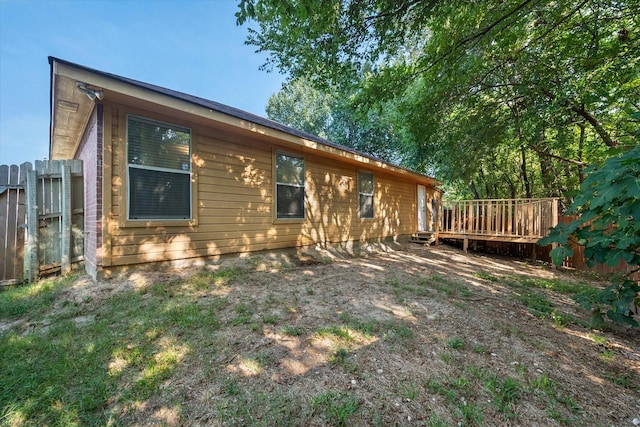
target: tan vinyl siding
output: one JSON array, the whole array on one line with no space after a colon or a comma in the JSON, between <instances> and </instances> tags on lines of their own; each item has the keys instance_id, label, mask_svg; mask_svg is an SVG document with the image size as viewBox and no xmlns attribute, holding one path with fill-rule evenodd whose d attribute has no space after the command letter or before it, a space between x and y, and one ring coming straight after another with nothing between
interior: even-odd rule
<instances>
[{"instance_id":1,"label":"tan vinyl siding","mask_svg":"<svg viewBox=\"0 0 640 427\"><path fill-rule=\"evenodd\" d=\"M371 169L375 186L373 219L358 218L358 165L321 156L310 150L298 150L273 138L245 131L231 131L215 123L191 122L186 114L168 118L143 109L112 105L105 124L111 128L111 161L113 176L104 178L111 180L111 212L105 214L110 220L109 233L104 233L110 247L111 265L120 266L139 263L196 258L232 253L291 247L320 243L375 240L412 234L416 229L416 182ZM136 224L126 221L126 117L127 113L190 128L192 132L193 150L192 156L195 194L194 224L173 226L165 221L158 224L146 221ZM305 220L275 220L273 163L275 150L305 157ZM431 186L426 192L435 191Z\"/></svg>"}]
</instances>

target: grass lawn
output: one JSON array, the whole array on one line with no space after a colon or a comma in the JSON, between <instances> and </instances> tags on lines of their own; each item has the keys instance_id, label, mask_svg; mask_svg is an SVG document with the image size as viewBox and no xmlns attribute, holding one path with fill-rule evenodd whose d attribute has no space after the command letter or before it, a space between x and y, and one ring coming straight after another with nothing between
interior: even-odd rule
<instances>
[{"instance_id":1,"label":"grass lawn","mask_svg":"<svg viewBox=\"0 0 640 427\"><path fill-rule=\"evenodd\" d=\"M589 278L513 260L461 253L453 248L408 246L403 250L352 258L321 257L306 262L286 253L259 254L243 259L228 259L198 270L138 273L97 283L79 274L0 291L0 424L9 426L34 425L300 425L430 425L632 425L633 418L640 418L640 338L637 331L609 326L604 330L591 330L587 314L572 299L587 295L600 285Z\"/></svg>"}]
</instances>

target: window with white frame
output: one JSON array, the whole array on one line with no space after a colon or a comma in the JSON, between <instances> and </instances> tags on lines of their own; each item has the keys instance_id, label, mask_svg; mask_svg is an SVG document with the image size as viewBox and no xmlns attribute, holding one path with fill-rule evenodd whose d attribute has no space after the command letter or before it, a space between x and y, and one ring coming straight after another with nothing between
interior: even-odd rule
<instances>
[{"instance_id":1,"label":"window with white frame","mask_svg":"<svg viewBox=\"0 0 640 427\"><path fill-rule=\"evenodd\" d=\"M131 115L127 115L127 166L128 220L168 220L192 218L192 203L191 134L190 129Z\"/></svg>"},{"instance_id":2,"label":"window with white frame","mask_svg":"<svg viewBox=\"0 0 640 427\"><path fill-rule=\"evenodd\" d=\"M275 156L276 162L276 213L278 219L304 219L305 215L304 202L304 191L305 171L304 158L279 152L276 152Z\"/></svg>"},{"instance_id":3,"label":"window with white frame","mask_svg":"<svg viewBox=\"0 0 640 427\"><path fill-rule=\"evenodd\" d=\"M360 172L358 181L359 193L359 214L360 218L365 218L367 219L374 218L374 181L372 173Z\"/></svg>"}]
</instances>

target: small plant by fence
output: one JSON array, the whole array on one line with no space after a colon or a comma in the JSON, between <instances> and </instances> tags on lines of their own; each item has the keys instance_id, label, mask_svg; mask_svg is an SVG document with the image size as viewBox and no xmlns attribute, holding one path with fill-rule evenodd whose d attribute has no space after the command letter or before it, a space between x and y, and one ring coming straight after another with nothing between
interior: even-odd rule
<instances>
[{"instance_id":1,"label":"small plant by fence","mask_svg":"<svg viewBox=\"0 0 640 427\"><path fill-rule=\"evenodd\" d=\"M60 270L65 272L70 269L72 263L82 260L83 252L83 195L82 162L77 160L45 161L35 161L35 167L30 162L19 165L0 165L0 283L7 284L36 279L39 275Z\"/></svg>"}]
</instances>

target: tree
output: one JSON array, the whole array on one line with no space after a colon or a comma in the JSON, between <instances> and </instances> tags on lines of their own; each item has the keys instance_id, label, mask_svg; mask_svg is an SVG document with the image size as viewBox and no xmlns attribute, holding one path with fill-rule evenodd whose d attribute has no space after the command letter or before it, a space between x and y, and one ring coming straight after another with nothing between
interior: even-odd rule
<instances>
[{"instance_id":1,"label":"tree","mask_svg":"<svg viewBox=\"0 0 640 427\"><path fill-rule=\"evenodd\" d=\"M350 104L356 107L360 118L382 111L395 132L402 134L403 162L419 170L435 172L440 179L480 197L563 195L568 204L577 190L587 165L605 160L613 147L633 145L632 135L636 124L627 118L637 107L637 94L640 89L640 30L640 0L614 1L493 0L482 2L448 2L440 0L350 0L318 1L242 0L237 16L239 24L255 19L260 29L251 31L248 42L271 55L266 67L278 67L296 79L305 75L319 89L352 94Z\"/></svg>"},{"instance_id":2,"label":"tree","mask_svg":"<svg viewBox=\"0 0 640 427\"><path fill-rule=\"evenodd\" d=\"M398 164L402 163L402 134L395 129L391 106L382 110L360 110L352 102L352 94L335 91L330 93L315 88L308 80L303 78L285 83L280 91L272 95L267 102L266 112L269 118L290 126L355 149L386 161Z\"/></svg>"},{"instance_id":3,"label":"tree","mask_svg":"<svg viewBox=\"0 0 640 427\"><path fill-rule=\"evenodd\" d=\"M638 322L633 317L629 307L634 301L640 306L640 286L630 278L632 272L639 271L640 257L640 145L620 155L608 159L600 166L587 171L588 175L582 185L580 194L569 209L569 213L580 215L577 219L568 224L559 224L548 237L541 240L538 244L545 245L557 243L561 244L550 252L554 263L560 265L565 257L572 256L573 252L568 243L572 241L585 246L584 255L588 265L592 267L595 262L616 266L623 260L635 269L621 280L613 283L594 298L581 301L589 308L593 309L596 320L601 322L604 314L616 323L638 326Z\"/></svg>"},{"instance_id":4,"label":"tree","mask_svg":"<svg viewBox=\"0 0 640 427\"><path fill-rule=\"evenodd\" d=\"M332 121L332 114L335 107L336 100L334 96L325 93L313 87L310 82L305 79L299 79L284 84L281 90L271 96L268 100L266 108L267 116L271 119L295 128L327 139Z\"/></svg>"}]
</instances>

